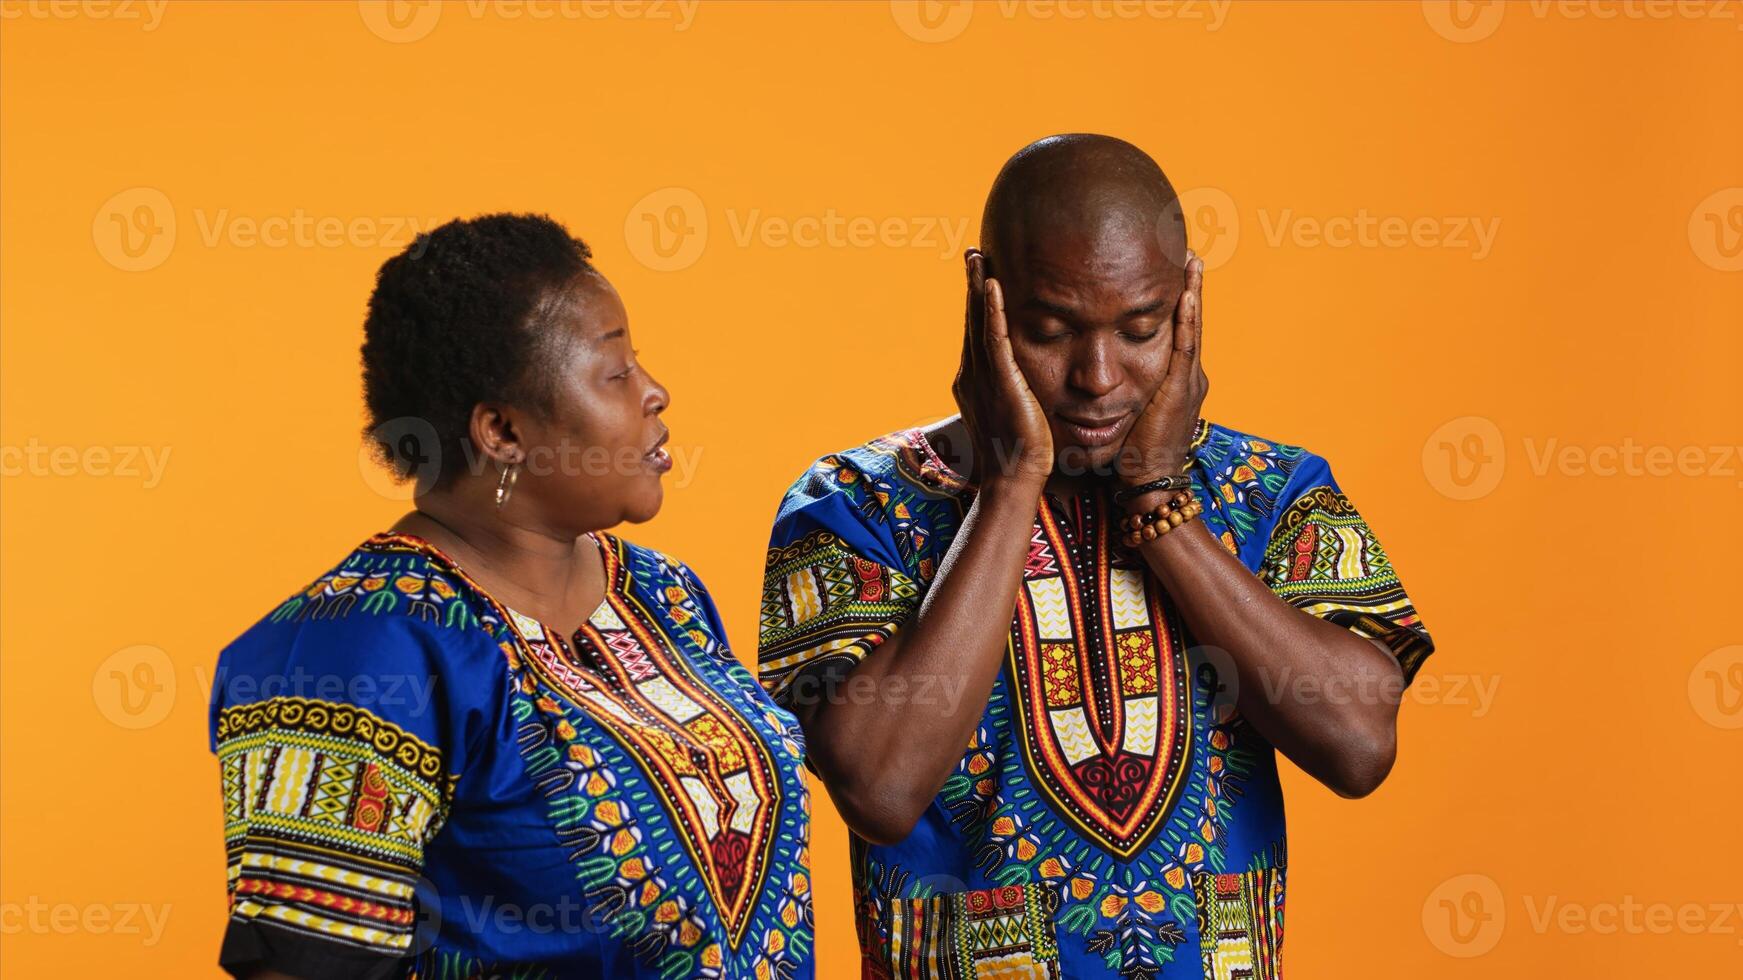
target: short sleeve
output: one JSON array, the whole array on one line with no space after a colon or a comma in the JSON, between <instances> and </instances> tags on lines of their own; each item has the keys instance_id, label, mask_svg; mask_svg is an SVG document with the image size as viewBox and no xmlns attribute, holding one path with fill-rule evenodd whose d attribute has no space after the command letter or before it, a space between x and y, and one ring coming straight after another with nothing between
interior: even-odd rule
<instances>
[{"instance_id":1,"label":"short sleeve","mask_svg":"<svg viewBox=\"0 0 1743 980\"><path fill-rule=\"evenodd\" d=\"M918 608L922 590L904 565L877 495L866 486L865 474L837 457L821 460L788 491L776 518L767 557L759 633L759 672L762 685L779 704L789 709L822 692L805 688L844 674L900 629Z\"/></svg>"},{"instance_id":2,"label":"short sleeve","mask_svg":"<svg viewBox=\"0 0 1743 980\"><path fill-rule=\"evenodd\" d=\"M1341 490L1324 460L1312 455L1295 469L1279 500L1279 508L1258 573L1272 591L1293 606L1366 637L1383 642L1399 660L1407 684L1433 649L1433 642L1375 532Z\"/></svg>"},{"instance_id":3,"label":"short sleeve","mask_svg":"<svg viewBox=\"0 0 1743 980\"><path fill-rule=\"evenodd\" d=\"M403 614L376 615L357 610L331 618L281 606L279 621L267 620L239 638L221 655L212 696L211 735L221 770L230 915L219 963L236 977L267 968L306 977L385 977L411 949L418 918L413 896L428 844L446 820L467 738L454 716L446 668L465 639L490 646L483 634L452 630Z\"/></svg>"}]
</instances>

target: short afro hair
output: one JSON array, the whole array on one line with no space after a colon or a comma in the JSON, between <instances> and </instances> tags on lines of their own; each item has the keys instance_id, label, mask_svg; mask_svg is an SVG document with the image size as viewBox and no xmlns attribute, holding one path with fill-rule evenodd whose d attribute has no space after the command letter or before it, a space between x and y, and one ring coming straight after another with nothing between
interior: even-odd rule
<instances>
[{"instance_id":1,"label":"short afro hair","mask_svg":"<svg viewBox=\"0 0 1743 980\"><path fill-rule=\"evenodd\" d=\"M551 407L551 378L534 369L546 347L544 315L580 274L593 271L590 248L547 215L498 213L449 222L424 234L381 266L368 306L361 354L369 439L399 479L417 478L419 492L458 476L475 454L468 435L472 411L479 402L497 401L546 412Z\"/></svg>"}]
</instances>

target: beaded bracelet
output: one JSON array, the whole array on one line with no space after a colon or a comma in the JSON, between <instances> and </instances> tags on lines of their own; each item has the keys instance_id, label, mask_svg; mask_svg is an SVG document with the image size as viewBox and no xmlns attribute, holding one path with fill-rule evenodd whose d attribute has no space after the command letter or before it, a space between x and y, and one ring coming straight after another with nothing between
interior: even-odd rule
<instances>
[{"instance_id":1,"label":"beaded bracelet","mask_svg":"<svg viewBox=\"0 0 1743 980\"><path fill-rule=\"evenodd\" d=\"M1152 540L1202 514L1203 506L1189 489L1176 494L1164 503L1149 511L1128 516L1122 520L1121 526L1126 532L1121 538L1128 548L1136 548L1146 541Z\"/></svg>"},{"instance_id":2,"label":"beaded bracelet","mask_svg":"<svg viewBox=\"0 0 1743 980\"><path fill-rule=\"evenodd\" d=\"M1176 491L1190 488L1192 484L1191 477L1183 473L1176 475L1168 476L1139 485L1118 490L1113 495L1114 502L1122 505L1158 490L1171 490Z\"/></svg>"}]
</instances>

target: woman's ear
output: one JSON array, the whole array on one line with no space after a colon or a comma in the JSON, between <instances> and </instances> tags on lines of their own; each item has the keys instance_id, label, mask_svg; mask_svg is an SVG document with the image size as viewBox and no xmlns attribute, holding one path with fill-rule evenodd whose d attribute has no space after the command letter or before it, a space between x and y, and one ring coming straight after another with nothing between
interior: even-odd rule
<instances>
[{"instance_id":1,"label":"woman's ear","mask_svg":"<svg viewBox=\"0 0 1743 980\"><path fill-rule=\"evenodd\" d=\"M471 441L479 456L477 463L489 462L503 467L524 461L527 454L521 443L518 428L510 412L502 406L481 402L473 407L469 430Z\"/></svg>"}]
</instances>

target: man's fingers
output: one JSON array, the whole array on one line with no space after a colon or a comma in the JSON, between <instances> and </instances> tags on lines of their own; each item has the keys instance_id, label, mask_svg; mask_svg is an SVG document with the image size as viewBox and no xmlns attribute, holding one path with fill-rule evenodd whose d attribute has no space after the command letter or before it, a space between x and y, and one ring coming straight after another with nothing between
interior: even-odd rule
<instances>
[{"instance_id":1,"label":"man's fingers","mask_svg":"<svg viewBox=\"0 0 1743 980\"><path fill-rule=\"evenodd\" d=\"M983 291L986 297L985 308L985 325L989 335L1003 338L1008 350L1008 328L1006 323L1003 301L1002 287L996 278L986 278L983 284Z\"/></svg>"},{"instance_id":2,"label":"man's fingers","mask_svg":"<svg viewBox=\"0 0 1743 980\"><path fill-rule=\"evenodd\" d=\"M969 249L965 254L965 269L966 289L963 346L959 375L971 382L984 359L980 325L984 318L984 301L980 275L977 267L980 257L977 250Z\"/></svg>"},{"instance_id":3,"label":"man's fingers","mask_svg":"<svg viewBox=\"0 0 1743 980\"><path fill-rule=\"evenodd\" d=\"M1190 249L1187 254L1185 286L1179 304L1173 347L1175 353L1183 357L1175 362L1185 378L1195 369L1202 338L1202 297L1203 263ZM1170 374L1176 369L1171 365Z\"/></svg>"},{"instance_id":4,"label":"man's fingers","mask_svg":"<svg viewBox=\"0 0 1743 980\"><path fill-rule=\"evenodd\" d=\"M984 285L985 305L984 332L989 369L999 377L1005 396L1012 396L1024 390L1027 384L1016 362L1010 341L1004 306L1002 287L995 278L987 278Z\"/></svg>"},{"instance_id":5,"label":"man's fingers","mask_svg":"<svg viewBox=\"0 0 1743 980\"><path fill-rule=\"evenodd\" d=\"M968 338L971 366L983 375L987 365L985 332L986 328L986 282L984 256L977 250L970 249L967 258L967 269L969 293Z\"/></svg>"},{"instance_id":6,"label":"man's fingers","mask_svg":"<svg viewBox=\"0 0 1743 980\"><path fill-rule=\"evenodd\" d=\"M1189 284L1193 298L1191 324L1191 339L1192 363L1195 373L1201 370L1200 366L1203 347L1203 279L1204 269L1203 260L1193 253L1189 262Z\"/></svg>"}]
</instances>

